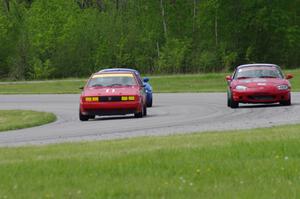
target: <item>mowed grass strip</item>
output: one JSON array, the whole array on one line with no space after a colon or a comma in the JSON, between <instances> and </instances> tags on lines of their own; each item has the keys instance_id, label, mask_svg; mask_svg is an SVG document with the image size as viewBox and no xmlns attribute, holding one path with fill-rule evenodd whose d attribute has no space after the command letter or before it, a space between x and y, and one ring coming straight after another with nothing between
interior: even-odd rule
<instances>
[{"instance_id":1,"label":"mowed grass strip","mask_svg":"<svg viewBox=\"0 0 300 199\"><path fill-rule=\"evenodd\" d=\"M151 76L150 77L150 82L153 87L153 91L157 93L180 92L225 92L227 84L226 85L225 76L231 73L205 73L207 74L179 75ZM80 93L80 87L84 86L87 78L85 79L73 79L63 80L41 81L15 82L11 83L7 82L2 82L0 85L0 94L61 94L76 93ZM295 70L289 70L284 73L290 73L294 75L294 77L291 81L293 87L293 91L300 91L300 69Z\"/></svg>"},{"instance_id":2,"label":"mowed grass strip","mask_svg":"<svg viewBox=\"0 0 300 199\"><path fill-rule=\"evenodd\" d=\"M186 75L181 75L159 76L154 76L150 78L150 82L153 88L154 93L155 92L162 93L174 93L197 92L222 92L226 91L226 87L227 85L225 79L226 74L220 73L212 73L208 74L204 74Z\"/></svg>"},{"instance_id":3,"label":"mowed grass strip","mask_svg":"<svg viewBox=\"0 0 300 199\"><path fill-rule=\"evenodd\" d=\"M41 81L37 81L15 82L2 82L0 85L0 94L69 94L80 93L80 87L84 86L86 80L80 79L74 79L70 80L61 80Z\"/></svg>"},{"instance_id":4,"label":"mowed grass strip","mask_svg":"<svg viewBox=\"0 0 300 199\"><path fill-rule=\"evenodd\" d=\"M72 144L64 144L36 147L10 148L0 148L0 198L122 198L221 198L298 198L300 191L299 187L300 181L300 152L299 148L300 142L299 125L262 129L212 133L180 135L161 137L150 137L111 141L92 142Z\"/></svg>"},{"instance_id":5,"label":"mowed grass strip","mask_svg":"<svg viewBox=\"0 0 300 199\"><path fill-rule=\"evenodd\" d=\"M54 114L50 113L33 111L25 110L0 110L0 132L3 131L12 130L37 126L52 122L56 120L56 116Z\"/></svg>"}]
</instances>

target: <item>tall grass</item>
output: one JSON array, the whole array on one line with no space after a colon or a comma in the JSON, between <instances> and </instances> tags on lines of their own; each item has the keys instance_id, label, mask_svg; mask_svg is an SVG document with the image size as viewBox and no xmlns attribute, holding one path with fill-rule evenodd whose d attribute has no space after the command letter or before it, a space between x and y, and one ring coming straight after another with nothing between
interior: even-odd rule
<instances>
[{"instance_id":1,"label":"tall grass","mask_svg":"<svg viewBox=\"0 0 300 199\"><path fill-rule=\"evenodd\" d=\"M244 198L298 198L300 191L299 187L300 181L300 153L299 148L300 142L299 125L264 129L185 135L180 135L163 137L137 138L125 140L94 142L71 144L62 144L38 147L6 148L0 149L0 198L152 198Z\"/></svg>"}]
</instances>

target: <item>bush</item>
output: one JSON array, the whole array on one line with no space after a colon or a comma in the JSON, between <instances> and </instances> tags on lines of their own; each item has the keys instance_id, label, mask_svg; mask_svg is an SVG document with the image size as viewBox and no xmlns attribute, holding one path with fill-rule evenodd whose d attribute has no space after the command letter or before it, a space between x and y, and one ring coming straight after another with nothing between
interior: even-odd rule
<instances>
[{"instance_id":1,"label":"bush","mask_svg":"<svg viewBox=\"0 0 300 199\"><path fill-rule=\"evenodd\" d=\"M203 51L200 56L199 63L201 70L202 71L204 72L215 71L217 67L219 64L218 57L216 53L215 52L207 51Z\"/></svg>"},{"instance_id":2,"label":"bush","mask_svg":"<svg viewBox=\"0 0 300 199\"><path fill-rule=\"evenodd\" d=\"M185 55L189 48L189 43L185 41L182 41L178 39L169 39L166 44L163 48L158 61L159 72L168 73L176 73L181 72L181 69L184 61Z\"/></svg>"},{"instance_id":3,"label":"bush","mask_svg":"<svg viewBox=\"0 0 300 199\"><path fill-rule=\"evenodd\" d=\"M54 73L55 69L51 64L50 60L48 59L44 62L43 62L39 59L35 59L33 64L32 77L34 79L48 79Z\"/></svg>"}]
</instances>

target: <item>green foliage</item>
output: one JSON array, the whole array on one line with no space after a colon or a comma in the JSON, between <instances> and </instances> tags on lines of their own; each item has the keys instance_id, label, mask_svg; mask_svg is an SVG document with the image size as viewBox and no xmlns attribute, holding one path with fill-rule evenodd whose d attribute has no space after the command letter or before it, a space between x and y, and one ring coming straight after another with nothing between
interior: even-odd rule
<instances>
[{"instance_id":1,"label":"green foliage","mask_svg":"<svg viewBox=\"0 0 300 199\"><path fill-rule=\"evenodd\" d=\"M30 68L29 62L30 52L30 44L28 38L28 31L27 27L25 23L27 10L24 4L20 4L16 1L10 1L10 8L7 14L10 23L8 27L10 28L8 37L9 41L9 45L8 49L11 50L6 59L9 69L9 76L13 79L25 79L29 78Z\"/></svg>"},{"instance_id":2,"label":"green foliage","mask_svg":"<svg viewBox=\"0 0 300 199\"><path fill-rule=\"evenodd\" d=\"M0 49L0 76L4 76L9 73L9 68L7 64L6 65L5 60L8 55L7 50L9 43L8 39L7 38L9 34L8 32L9 30L9 22L2 9L0 9L0 44L1 42Z\"/></svg>"},{"instance_id":3,"label":"green foliage","mask_svg":"<svg viewBox=\"0 0 300 199\"><path fill-rule=\"evenodd\" d=\"M224 71L228 71L233 69L233 67L232 67L236 61L238 56L238 54L239 53L235 52L226 51L226 48L221 48L222 53L221 56L224 69ZM250 52L252 51L249 51L249 55L247 56L250 56Z\"/></svg>"},{"instance_id":4,"label":"green foliage","mask_svg":"<svg viewBox=\"0 0 300 199\"><path fill-rule=\"evenodd\" d=\"M35 78L41 78L50 77L53 73L54 68L62 73L66 72L65 68L71 69L70 64L66 65L63 58L67 59L70 57L64 57L62 58L61 54L64 55L70 50L69 46L62 46L66 49L61 52L61 47L65 41L60 38L64 38L68 41L72 41L74 36L69 35L73 32L69 31L67 36L65 32L64 33L66 25L67 26L74 20L74 16L79 9L74 3L69 0L68 1L50 0L40 0L33 3L28 11L28 15L26 19L26 25L28 28L29 42L31 45L33 76ZM71 55L76 59L76 54ZM57 59L60 59L60 63L57 63ZM33 74L37 72L40 74ZM45 72L50 74L46 75ZM44 67L45 63L47 66ZM66 75L71 75L67 73Z\"/></svg>"},{"instance_id":5,"label":"green foliage","mask_svg":"<svg viewBox=\"0 0 300 199\"><path fill-rule=\"evenodd\" d=\"M55 69L51 64L50 60L48 58L44 63L40 60L38 59L37 58L33 64L33 71L32 75L33 79L46 79L50 77L53 73Z\"/></svg>"},{"instance_id":6,"label":"green foliage","mask_svg":"<svg viewBox=\"0 0 300 199\"><path fill-rule=\"evenodd\" d=\"M189 44L187 42L181 41L177 39L171 39L166 42L166 44L162 50L161 55L158 61L159 69L157 69L161 72L173 73L177 73L182 72L181 70L184 60L186 53L189 48Z\"/></svg>"},{"instance_id":7,"label":"green foliage","mask_svg":"<svg viewBox=\"0 0 300 199\"><path fill-rule=\"evenodd\" d=\"M0 77L10 77L16 79L52 78L61 77L75 77L84 76L103 68L114 67L124 67L135 68L144 73L162 73L226 71L231 70L237 65L245 63L266 62L274 63L289 68L296 68L300 63L300 0L279 1L249 0L238 1L234 0L161 0L157 1L139 0L83 0L37 0L33 1L21 0L5 0L0 7ZM46 62L48 66L44 67Z\"/></svg>"}]
</instances>

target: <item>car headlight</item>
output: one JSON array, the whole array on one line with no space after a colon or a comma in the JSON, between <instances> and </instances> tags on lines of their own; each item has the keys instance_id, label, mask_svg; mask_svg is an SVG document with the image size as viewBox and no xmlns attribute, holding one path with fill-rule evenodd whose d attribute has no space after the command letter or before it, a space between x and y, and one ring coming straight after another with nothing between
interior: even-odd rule
<instances>
[{"instance_id":1,"label":"car headlight","mask_svg":"<svg viewBox=\"0 0 300 199\"><path fill-rule=\"evenodd\" d=\"M242 90L243 91L247 89L247 87L246 86L238 85L237 87L236 85L236 90Z\"/></svg>"},{"instance_id":2,"label":"car headlight","mask_svg":"<svg viewBox=\"0 0 300 199\"><path fill-rule=\"evenodd\" d=\"M289 86L287 85L280 85L276 87L279 89L277 90L288 90L289 88Z\"/></svg>"}]
</instances>

